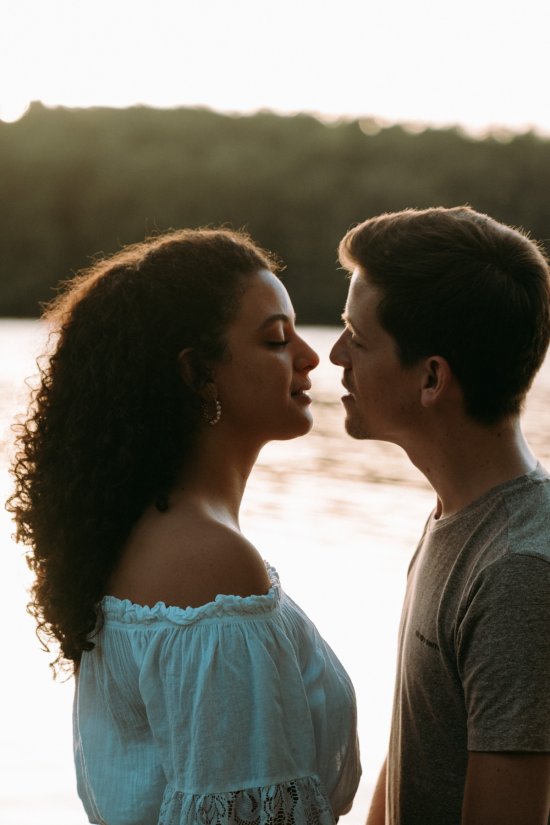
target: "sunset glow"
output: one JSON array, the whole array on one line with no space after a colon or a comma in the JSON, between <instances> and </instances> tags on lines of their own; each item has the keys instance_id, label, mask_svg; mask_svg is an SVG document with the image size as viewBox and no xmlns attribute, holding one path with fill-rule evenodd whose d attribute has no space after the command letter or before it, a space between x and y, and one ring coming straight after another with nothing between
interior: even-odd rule
<instances>
[{"instance_id":1,"label":"sunset glow","mask_svg":"<svg viewBox=\"0 0 550 825\"><path fill-rule=\"evenodd\" d=\"M548 53L547 36L550 8L544 0L526 0L521 5L509 0L465 0L460 4L438 0L390 0L386 4L352 0L313 0L266 2L246 0L199 2L195 0L158 0L153 4L124 0L22 0L4 5L0 15L0 68L3 79L0 95L0 118L7 121L18 119L33 99L50 106L86 107L99 105L121 107L141 103L158 107L202 105L225 111L252 111L264 107L280 112L310 111L334 118L344 116L372 116L383 120L440 125L460 124L476 132L495 126L518 130L533 128L550 133L550 110L547 103Z\"/></svg>"}]
</instances>

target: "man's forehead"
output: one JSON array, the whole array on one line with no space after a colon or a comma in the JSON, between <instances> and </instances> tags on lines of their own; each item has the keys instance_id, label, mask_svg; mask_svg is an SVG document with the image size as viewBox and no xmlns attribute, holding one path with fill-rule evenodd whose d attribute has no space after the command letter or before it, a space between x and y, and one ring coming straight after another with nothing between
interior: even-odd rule
<instances>
[{"instance_id":1,"label":"man's forehead","mask_svg":"<svg viewBox=\"0 0 550 825\"><path fill-rule=\"evenodd\" d=\"M347 298L346 302L345 313L348 319L354 319L357 323L361 315L369 314L375 311L382 296L382 294L378 287L371 283L363 270L356 268L352 274Z\"/></svg>"}]
</instances>

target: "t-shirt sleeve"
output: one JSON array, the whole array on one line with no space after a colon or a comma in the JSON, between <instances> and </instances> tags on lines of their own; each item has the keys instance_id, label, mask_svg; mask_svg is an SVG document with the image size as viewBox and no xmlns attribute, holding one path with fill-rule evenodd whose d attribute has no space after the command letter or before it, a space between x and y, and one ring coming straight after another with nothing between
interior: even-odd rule
<instances>
[{"instance_id":1,"label":"t-shirt sleeve","mask_svg":"<svg viewBox=\"0 0 550 825\"><path fill-rule=\"evenodd\" d=\"M457 637L458 666L463 686L468 720L468 750L489 752L510 751L545 752L550 750L550 595L550 564L542 557L518 553L492 563L478 575L470 591L466 611L460 622Z\"/></svg>"}]
</instances>

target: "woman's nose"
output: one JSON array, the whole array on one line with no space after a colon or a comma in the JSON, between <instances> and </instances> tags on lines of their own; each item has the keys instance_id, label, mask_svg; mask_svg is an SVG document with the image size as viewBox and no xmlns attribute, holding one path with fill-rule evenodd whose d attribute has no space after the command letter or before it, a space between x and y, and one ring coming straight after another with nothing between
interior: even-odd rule
<instances>
[{"instance_id":1,"label":"woman's nose","mask_svg":"<svg viewBox=\"0 0 550 825\"><path fill-rule=\"evenodd\" d=\"M301 371L310 371L318 366L320 360L319 356L313 348L302 339L301 340L302 346L297 361L297 368Z\"/></svg>"}]
</instances>

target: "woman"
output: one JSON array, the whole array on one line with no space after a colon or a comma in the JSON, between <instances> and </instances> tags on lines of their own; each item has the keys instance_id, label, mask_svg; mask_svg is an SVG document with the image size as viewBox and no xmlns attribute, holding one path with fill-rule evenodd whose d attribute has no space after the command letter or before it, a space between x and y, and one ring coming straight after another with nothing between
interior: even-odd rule
<instances>
[{"instance_id":1,"label":"woman","mask_svg":"<svg viewBox=\"0 0 550 825\"><path fill-rule=\"evenodd\" d=\"M70 663L75 671L74 740L78 788L90 822L123 825L214 823L331 823L350 808L360 775L353 690L345 671L304 614L282 591L276 574L239 530L239 508L246 482L261 447L271 439L290 439L307 433L311 426L309 374L319 358L296 332L292 305L271 257L243 234L222 230L181 230L123 250L77 277L45 313L57 332L55 347L43 371L29 419L22 429L14 472L18 485L9 505L16 518L19 539L30 545L30 564L36 575L31 606L42 633L60 643L59 663Z\"/></svg>"}]
</instances>

